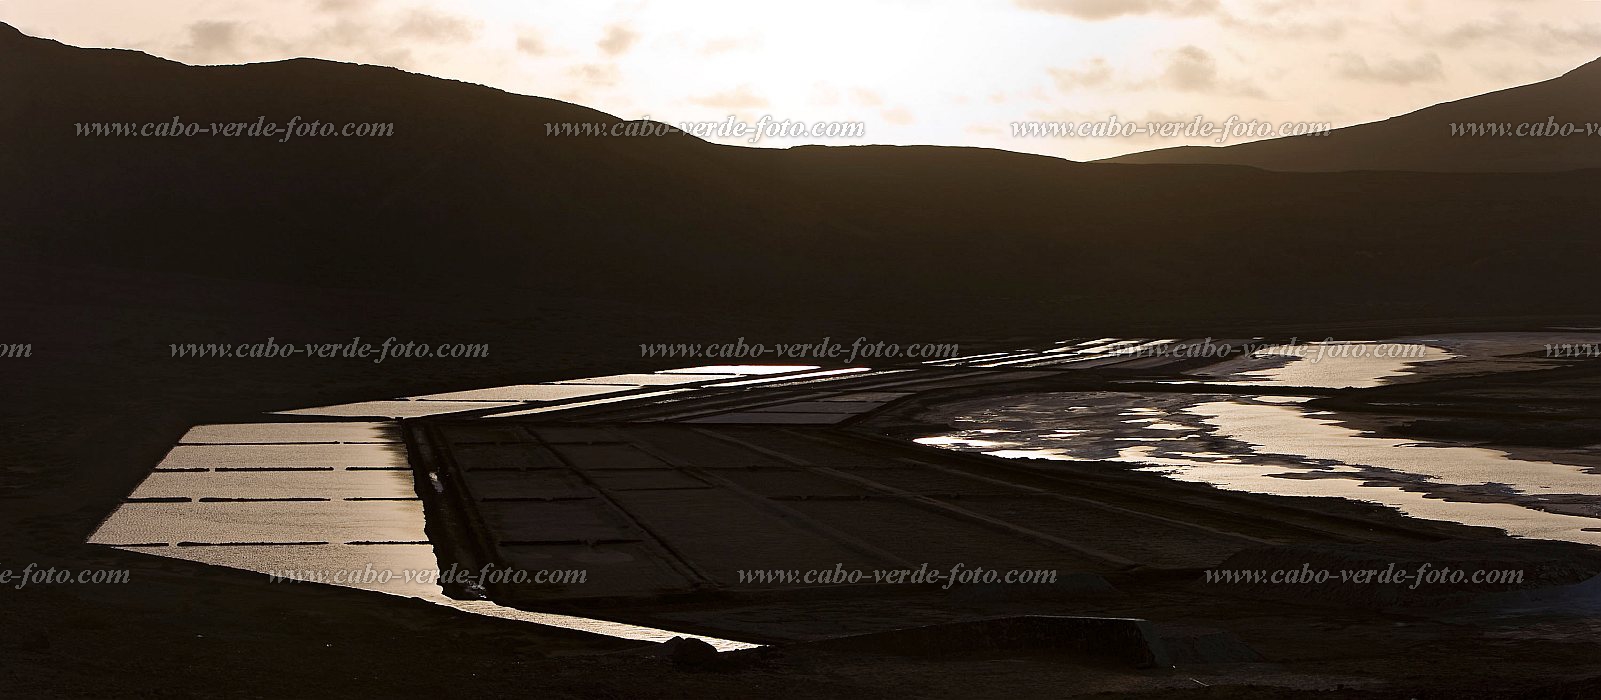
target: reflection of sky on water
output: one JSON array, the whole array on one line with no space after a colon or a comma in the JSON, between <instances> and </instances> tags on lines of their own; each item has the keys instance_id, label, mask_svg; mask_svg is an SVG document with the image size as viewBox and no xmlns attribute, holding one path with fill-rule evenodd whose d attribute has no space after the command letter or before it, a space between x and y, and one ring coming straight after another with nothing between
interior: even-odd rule
<instances>
[{"instance_id":1,"label":"reflection of sky on water","mask_svg":"<svg viewBox=\"0 0 1601 700\"><path fill-rule=\"evenodd\" d=\"M1305 396L1238 396L1223 394L1144 394L1117 392L1066 392L1015 396L952 405L950 424L958 429L917 441L924 444L1013 458L1097 460L1133 463L1176 479L1208 483L1224 488L1296 496L1333 496L1387 504L1418 517L1498 527L1517 535L1601 544L1601 519L1551 513L1510 502L1471 502L1444 500L1470 491L1475 500L1518 500L1515 496L1601 496L1601 477L1575 465L1513 458L1498 450L1371 437L1340 425L1332 412L1305 409ZM1227 375L1257 384L1288 386L1369 386L1406 371L1407 363L1360 353L1326 353L1317 361L1272 359L1278 366L1238 363ZM1421 356L1430 363L1451 356L1443 351L1406 352L1392 348L1381 354Z\"/></svg>"}]
</instances>

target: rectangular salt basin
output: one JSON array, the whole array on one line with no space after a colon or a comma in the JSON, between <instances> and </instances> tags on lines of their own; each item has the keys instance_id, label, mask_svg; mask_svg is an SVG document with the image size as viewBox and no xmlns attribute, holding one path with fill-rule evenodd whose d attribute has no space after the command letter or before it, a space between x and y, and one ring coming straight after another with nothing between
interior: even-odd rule
<instances>
[{"instance_id":1,"label":"rectangular salt basin","mask_svg":"<svg viewBox=\"0 0 1601 700\"><path fill-rule=\"evenodd\" d=\"M716 365L664 370L657 374L722 374L745 375L768 375L819 369L819 366L783 365Z\"/></svg>"},{"instance_id":2,"label":"rectangular salt basin","mask_svg":"<svg viewBox=\"0 0 1601 700\"><path fill-rule=\"evenodd\" d=\"M480 402L380 400L276 412L281 415L296 415L346 417L411 418L518 405L515 401L486 401Z\"/></svg>"},{"instance_id":3,"label":"rectangular salt basin","mask_svg":"<svg viewBox=\"0 0 1601 700\"><path fill-rule=\"evenodd\" d=\"M252 469L294 468L409 467L404 446L384 444L312 444L308 445L178 445L170 450L156 469L210 469L229 468Z\"/></svg>"},{"instance_id":4,"label":"rectangular salt basin","mask_svg":"<svg viewBox=\"0 0 1601 700\"><path fill-rule=\"evenodd\" d=\"M258 544L312 542L347 543L361 541L426 541L422 503L415 501L334 501L320 502L127 503L118 508L88 540L93 544L125 545L186 542L212 544Z\"/></svg>"},{"instance_id":5,"label":"rectangular salt basin","mask_svg":"<svg viewBox=\"0 0 1601 700\"><path fill-rule=\"evenodd\" d=\"M776 568L786 566L826 568L842 562L845 567L872 567L871 561L847 546L832 539L795 526L785 517L730 491L711 489L691 491L623 491L615 494L617 501L636 519L673 550L725 585L739 585L737 570L747 567Z\"/></svg>"},{"instance_id":6,"label":"rectangular salt basin","mask_svg":"<svg viewBox=\"0 0 1601 700\"><path fill-rule=\"evenodd\" d=\"M519 426L511 425L486 425L481 423L463 424L442 424L439 429L451 444L498 443L525 443L534 441L534 437Z\"/></svg>"},{"instance_id":7,"label":"rectangular salt basin","mask_svg":"<svg viewBox=\"0 0 1601 700\"><path fill-rule=\"evenodd\" d=\"M534 542L643 539L642 534L624 518L599 501L561 501L557 502L479 502L478 509L488 530L484 535L498 542Z\"/></svg>"},{"instance_id":8,"label":"rectangular salt basin","mask_svg":"<svg viewBox=\"0 0 1601 700\"><path fill-rule=\"evenodd\" d=\"M743 413L731 413L692 419L683 422L702 424L832 424L840 422L853 416L849 413L824 413L747 412Z\"/></svg>"},{"instance_id":9,"label":"rectangular salt basin","mask_svg":"<svg viewBox=\"0 0 1601 700\"><path fill-rule=\"evenodd\" d=\"M593 427L588 427L580 425L567 425L565 426L545 426L531 427L530 430L537 435L539 439L551 444L564 443L614 443L624 441L614 429L605 426Z\"/></svg>"},{"instance_id":10,"label":"rectangular salt basin","mask_svg":"<svg viewBox=\"0 0 1601 700\"><path fill-rule=\"evenodd\" d=\"M125 548L131 551L262 573L272 573L289 578L331 583L361 589L406 596L425 597L439 594L438 577L432 573L438 571L439 564L431 544L403 544L359 545L330 544L326 545L257 545L147 548ZM367 574L369 566L375 574Z\"/></svg>"},{"instance_id":11,"label":"rectangular salt basin","mask_svg":"<svg viewBox=\"0 0 1601 700\"><path fill-rule=\"evenodd\" d=\"M544 598L631 596L687 591L693 587L680 571L664 560L646 543L614 542L601 544L503 544L497 549L508 568L523 570L583 570L587 572L586 582L576 585L527 584L508 586L511 600L519 602Z\"/></svg>"},{"instance_id":12,"label":"rectangular salt basin","mask_svg":"<svg viewBox=\"0 0 1601 700\"><path fill-rule=\"evenodd\" d=\"M466 485L471 495L477 499L565 499L598 497L598 493L586 484L579 476L568 471L545 470L521 472L497 472L469 471L464 474Z\"/></svg>"},{"instance_id":13,"label":"rectangular salt basin","mask_svg":"<svg viewBox=\"0 0 1601 700\"><path fill-rule=\"evenodd\" d=\"M576 469L584 470L595 469L670 469L670 465L646 452L625 444L558 444L551 448L560 453Z\"/></svg>"},{"instance_id":14,"label":"rectangular salt basin","mask_svg":"<svg viewBox=\"0 0 1601 700\"><path fill-rule=\"evenodd\" d=\"M633 401L640 401L695 390L686 388L674 388L651 392L610 397L572 403L544 406L528 409L497 413L486 417L493 418L501 418L531 415Z\"/></svg>"},{"instance_id":15,"label":"rectangular salt basin","mask_svg":"<svg viewBox=\"0 0 1601 700\"><path fill-rule=\"evenodd\" d=\"M558 384L587 384L643 386L668 386L726 379L735 379L741 375L732 374L621 374L570 380L563 380Z\"/></svg>"},{"instance_id":16,"label":"rectangular salt basin","mask_svg":"<svg viewBox=\"0 0 1601 700\"><path fill-rule=\"evenodd\" d=\"M628 391L631 387L613 386L584 386L568 384L524 384L444 393L411 397L415 401L498 401L511 402L558 401Z\"/></svg>"},{"instance_id":17,"label":"rectangular salt basin","mask_svg":"<svg viewBox=\"0 0 1601 700\"><path fill-rule=\"evenodd\" d=\"M557 457L535 443L480 444L453 445L452 455L456 464L464 470L532 470L565 469L566 465Z\"/></svg>"},{"instance_id":18,"label":"rectangular salt basin","mask_svg":"<svg viewBox=\"0 0 1601 700\"><path fill-rule=\"evenodd\" d=\"M686 473L675 470L595 470L590 476L600 487L611 491L632 490L706 489L711 487L708 483Z\"/></svg>"},{"instance_id":19,"label":"rectangular salt basin","mask_svg":"<svg viewBox=\"0 0 1601 700\"><path fill-rule=\"evenodd\" d=\"M857 414L869 412L883 405L881 402L813 401L799 401L791 403L767 406L751 409L751 411L765 413L773 412L788 413L828 413Z\"/></svg>"},{"instance_id":20,"label":"rectangular salt basin","mask_svg":"<svg viewBox=\"0 0 1601 700\"><path fill-rule=\"evenodd\" d=\"M819 398L816 400L823 401L858 402L860 401L891 402L912 394L909 392L885 392L867 391Z\"/></svg>"},{"instance_id":21,"label":"rectangular salt basin","mask_svg":"<svg viewBox=\"0 0 1601 700\"><path fill-rule=\"evenodd\" d=\"M417 498L411 471L357 470L341 470L327 471L161 472L153 473L130 495L129 499L180 498L264 499L319 498L338 500L350 498Z\"/></svg>"},{"instance_id":22,"label":"rectangular salt basin","mask_svg":"<svg viewBox=\"0 0 1601 700\"><path fill-rule=\"evenodd\" d=\"M764 386L782 386L794 383L804 383L799 380L828 381L834 379L843 379L864 377L875 373L868 367L851 368L805 372L797 374L786 373L777 375L759 376L753 379L745 379L738 381L720 382L710 386L717 387Z\"/></svg>"},{"instance_id":23,"label":"rectangular salt basin","mask_svg":"<svg viewBox=\"0 0 1601 700\"><path fill-rule=\"evenodd\" d=\"M199 425L190 429L179 442L183 444L271 444L336 442L341 443L398 443L402 441L398 427L388 422L324 422L320 423L263 423Z\"/></svg>"}]
</instances>

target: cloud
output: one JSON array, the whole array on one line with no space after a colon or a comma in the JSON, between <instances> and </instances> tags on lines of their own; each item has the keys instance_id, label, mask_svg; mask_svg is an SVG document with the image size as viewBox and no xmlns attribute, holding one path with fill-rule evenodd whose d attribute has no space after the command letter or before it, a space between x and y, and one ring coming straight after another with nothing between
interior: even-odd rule
<instances>
[{"instance_id":1,"label":"cloud","mask_svg":"<svg viewBox=\"0 0 1601 700\"><path fill-rule=\"evenodd\" d=\"M1461 48L1477 44L1486 40L1505 40L1527 29L1526 25L1513 16L1503 14L1494 19L1479 19L1457 25L1444 32L1432 32L1427 35L1430 44L1447 48Z\"/></svg>"},{"instance_id":2,"label":"cloud","mask_svg":"<svg viewBox=\"0 0 1601 700\"><path fill-rule=\"evenodd\" d=\"M245 36L243 23L231 21L199 21L191 24L186 28L190 40L180 49L186 54L201 58L227 57L235 54L240 48Z\"/></svg>"},{"instance_id":3,"label":"cloud","mask_svg":"<svg viewBox=\"0 0 1601 700\"><path fill-rule=\"evenodd\" d=\"M1173 52L1163 72L1162 79L1167 86L1184 91L1208 91L1216 85L1217 79L1216 61L1209 53L1193 45L1187 45Z\"/></svg>"},{"instance_id":4,"label":"cloud","mask_svg":"<svg viewBox=\"0 0 1601 700\"><path fill-rule=\"evenodd\" d=\"M1276 39L1306 39L1333 41L1342 38L1352 27L1366 23L1349 15L1311 20L1296 20L1288 12L1254 12L1247 16L1237 16L1228 12L1219 13L1217 22L1223 27L1259 38Z\"/></svg>"},{"instance_id":5,"label":"cloud","mask_svg":"<svg viewBox=\"0 0 1601 700\"><path fill-rule=\"evenodd\" d=\"M702 55L715 55L732 51L756 48L761 43L752 38L726 37L707 41L697 51Z\"/></svg>"},{"instance_id":6,"label":"cloud","mask_svg":"<svg viewBox=\"0 0 1601 700\"><path fill-rule=\"evenodd\" d=\"M1534 60L1526 60L1521 58L1510 62L1491 63L1483 62L1470 62L1472 69L1477 73L1499 84L1518 85L1544 80L1572 68L1571 65L1556 65Z\"/></svg>"},{"instance_id":7,"label":"cloud","mask_svg":"<svg viewBox=\"0 0 1601 700\"><path fill-rule=\"evenodd\" d=\"M869 107L876 107L882 105L884 101L882 96L878 92L865 88L858 87L850 89L850 100L857 105Z\"/></svg>"},{"instance_id":8,"label":"cloud","mask_svg":"<svg viewBox=\"0 0 1601 700\"><path fill-rule=\"evenodd\" d=\"M1386 83L1401 85L1442 80L1444 76L1441 61L1438 56L1432 53L1423 54L1412 60L1390 59L1373 64L1358 54L1348 52L1334 55L1337 73L1340 77L1356 81Z\"/></svg>"},{"instance_id":9,"label":"cloud","mask_svg":"<svg viewBox=\"0 0 1601 700\"><path fill-rule=\"evenodd\" d=\"M259 60L263 54L274 57L339 55L342 59L405 67L413 65L412 49L420 43L455 43L469 41L475 36L480 25L476 20L422 9L411 10L399 15L385 16L351 15L344 10L367 5L367 0L323 0L317 7L335 11L327 21L303 34L288 35L238 21L199 21L187 26L188 41L176 47L175 54L190 60L211 63L230 60Z\"/></svg>"},{"instance_id":10,"label":"cloud","mask_svg":"<svg viewBox=\"0 0 1601 700\"><path fill-rule=\"evenodd\" d=\"M412 64L413 57L409 48L392 41L391 36L392 32L385 28L346 18L341 18L332 24L319 30L312 35L291 39L274 36L257 35L252 37L252 41L259 46L267 47L275 53L293 55L324 55L333 47L352 49L361 55L363 60L383 65L398 66L407 66Z\"/></svg>"},{"instance_id":11,"label":"cloud","mask_svg":"<svg viewBox=\"0 0 1601 700\"><path fill-rule=\"evenodd\" d=\"M433 42L469 42L475 35L479 26L477 22L464 18L425 9L416 9L406 14L395 30L395 35Z\"/></svg>"},{"instance_id":12,"label":"cloud","mask_svg":"<svg viewBox=\"0 0 1601 700\"><path fill-rule=\"evenodd\" d=\"M316 0L316 7L319 11L333 13L347 12L364 8L371 4L371 0Z\"/></svg>"},{"instance_id":13,"label":"cloud","mask_svg":"<svg viewBox=\"0 0 1601 700\"><path fill-rule=\"evenodd\" d=\"M1085 67L1080 69L1052 68L1047 69L1058 89L1064 92L1072 92L1079 89L1104 85L1109 81L1112 75L1111 65L1103 58L1097 57L1088 62Z\"/></svg>"},{"instance_id":14,"label":"cloud","mask_svg":"<svg viewBox=\"0 0 1601 700\"><path fill-rule=\"evenodd\" d=\"M1023 9L1071 16L1080 19L1095 21L1110 19L1126 15L1141 15L1150 14L1180 16L1197 16L1216 12L1220 7L1218 0L1015 0L1015 4Z\"/></svg>"},{"instance_id":15,"label":"cloud","mask_svg":"<svg viewBox=\"0 0 1601 700\"><path fill-rule=\"evenodd\" d=\"M610 56L617 56L627 52L639 40L639 34L621 24L613 24L606 29L606 33L601 40L597 42L597 46L605 53Z\"/></svg>"},{"instance_id":16,"label":"cloud","mask_svg":"<svg viewBox=\"0 0 1601 700\"><path fill-rule=\"evenodd\" d=\"M905 107L897 106L897 107L881 111L880 116L886 121L892 124L903 125L909 125L915 123L916 119L913 113Z\"/></svg>"},{"instance_id":17,"label":"cloud","mask_svg":"<svg viewBox=\"0 0 1601 700\"><path fill-rule=\"evenodd\" d=\"M350 47L360 47L382 43L368 24L347 19L341 19L324 28L311 37L296 41L290 40L278 40L283 48L314 52L327 46Z\"/></svg>"},{"instance_id":18,"label":"cloud","mask_svg":"<svg viewBox=\"0 0 1601 700\"><path fill-rule=\"evenodd\" d=\"M536 56L547 54L548 49L542 37L536 32L529 30L518 31L515 43L518 52Z\"/></svg>"},{"instance_id":19,"label":"cloud","mask_svg":"<svg viewBox=\"0 0 1601 700\"><path fill-rule=\"evenodd\" d=\"M1424 44L1449 49L1463 49L1490 43L1502 43L1547 53L1572 48L1594 51L1601 47L1601 24L1574 20L1564 24L1553 24L1548 22L1532 23L1510 13L1502 13L1491 19L1478 19L1456 25L1445 31L1437 31L1430 27L1416 24L1404 25L1401 29L1412 35L1421 36Z\"/></svg>"},{"instance_id":20,"label":"cloud","mask_svg":"<svg viewBox=\"0 0 1601 700\"><path fill-rule=\"evenodd\" d=\"M569 71L571 75L583 82L592 86L603 87L613 87L621 81L621 73L617 65L609 63L605 64L583 64L572 67Z\"/></svg>"},{"instance_id":21,"label":"cloud","mask_svg":"<svg viewBox=\"0 0 1601 700\"><path fill-rule=\"evenodd\" d=\"M1601 25L1590 23L1575 24L1570 27L1561 27L1542 23L1536 30L1539 39L1544 45L1557 44L1566 44L1594 50L1601 46Z\"/></svg>"},{"instance_id":22,"label":"cloud","mask_svg":"<svg viewBox=\"0 0 1601 700\"><path fill-rule=\"evenodd\" d=\"M754 93L748 85L740 85L734 89L709 95L689 98L690 102L704 106L734 110L764 107L769 105L768 100Z\"/></svg>"},{"instance_id":23,"label":"cloud","mask_svg":"<svg viewBox=\"0 0 1601 700\"><path fill-rule=\"evenodd\" d=\"M1182 91L1242 97L1266 97L1261 89L1244 79L1226 79L1220 76L1216 61L1210 53L1193 45L1187 45L1166 54L1166 63L1160 76L1145 87L1156 87Z\"/></svg>"}]
</instances>

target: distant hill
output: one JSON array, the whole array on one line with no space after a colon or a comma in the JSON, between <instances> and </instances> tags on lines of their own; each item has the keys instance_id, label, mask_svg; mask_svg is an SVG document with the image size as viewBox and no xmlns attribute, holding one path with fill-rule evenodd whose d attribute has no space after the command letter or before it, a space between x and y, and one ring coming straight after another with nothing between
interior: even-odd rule
<instances>
[{"instance_id":1,"label":"distant hill","mask_svg":"<svg viewBox=\"0 0 1601 700\"><path fill-rule=\"evenodd\" d=\"M1185 146L1153 150L1111 158L1100 162L1139 164L1214 164L1243 165L1279 171L1326 172L1365 170L1399 170L1423 172L1539 172L1601 167L1601 62L1600 58L1555 79L1444 103L1382 121L1338 129L1325 136L1287 137L1226 146ZM1571 136L1515 136L1518 125L1551 122L1576 126ZM1452 133L1452 124L1466 125L1467 133L1512 132L1513 136L1457 136Z\"/></svg>"},{"instance_id":2,"label":"distant hill","mask_svg":"<svg viewBox=\"0 0 1601 700\"><path fill-rule=\"evenodd\" d=\"M845 315L979 317L1026 307L1038 318L1070 321L1177 319L1191 322L1591 312L1601 299L1592 268L1601 251L1595 195L1601 172L1477 175L1394 173L1290 174L1244 168L1089 164L987 149L877 146L755 149L710 144L691 137L547 137L546 122L619 120L586 107L384 68L305 59L237 66L192 67L131 51L74 49L0 26L0 261L11 269L107 269L153 276L195 275L296 285L453 294L464 300L573 295L620 301L644 313L712 301L813 320ZM394 123L394 135L374 138L78 137L76 123L169 122L176 116L187 122L321 121ZM40 285L39 295L73 294L71 287Z\"/></svg>"}]
</instances>

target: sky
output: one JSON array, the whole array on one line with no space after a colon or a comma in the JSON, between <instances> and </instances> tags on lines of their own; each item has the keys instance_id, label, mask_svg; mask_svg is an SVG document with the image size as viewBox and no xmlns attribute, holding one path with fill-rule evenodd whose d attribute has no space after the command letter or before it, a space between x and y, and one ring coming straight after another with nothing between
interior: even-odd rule
<instances>
[{"instance_id":1,"label":"sky","mask_svg":"<svg viewBox=\"0 0 1601 700\"><path fill-rule=\"evenodd\" d=\"M982 146L1086 160L1169 146L1216 143L1213 136L1016 136L1014 122L1204 122L1249 121L1346 125L1374 121L1442 102L1555 77L1601 55L1601 2L1590 0L744 0L273 0L0 0L0 19L25 32L80 46L129 48L192 64L248 63L304 56L382 65L577 103L629 119L649 118L669 123L721 121L860 122L857 137L764 138L758 146L896 144Z\"/></svg>"}]
</instances>

